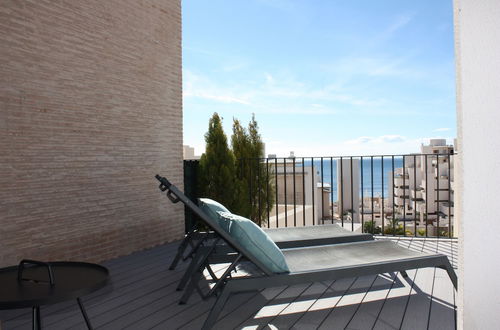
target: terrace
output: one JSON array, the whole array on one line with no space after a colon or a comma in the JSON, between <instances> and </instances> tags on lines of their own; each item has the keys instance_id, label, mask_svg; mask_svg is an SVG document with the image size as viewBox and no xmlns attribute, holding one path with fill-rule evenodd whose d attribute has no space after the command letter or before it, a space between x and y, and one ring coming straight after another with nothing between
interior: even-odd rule
<instances>
[{"instance_id":1,"label":"terrace","mask_svg":"<svg viewBox=\"0 0 500 330\"><path fill-rule=\"evenodd\" d=\"M94 327L104 329L199 328L213 303L195 296L185 305L177 305L181 294L174 289L186 264L171 272L167 268L190 220L181 207L169 204L157 190L153 175L161 172L181 188L185 180L182 157L182 84L181 1L90 0L84 1L7 1L0 3L0 177L0 267L17 264L22 258L98 262L110 268L111 278L107 287L82 298ZM304 195L289 192L305 175L287 171L286 159L267 163L283 167L283 190L277 194L278 207L269 211L263 224L278 227L336 222L352 230L362 231L366 222L374 220L383 229L398 217L404 232L376 237L380 240L394 240L404 248L445 253L460 275L457 293L442 269L429 268L408 272L409 280L396 273L269 289L234 296L225 307L216 328L251 328L462 329L486 329L498 327L500 319L498 242L500 227L497 216L499 174L498 169L500 148L498 100L499 81L499 5L497 0L455 0L457 71L458 155L428 155L419 163L428 166L427 177L419 177L414 170L418 156L402 155L403 166L391 166L392 178L383 170L378 172L391 189L374 192L373 175L356 177L352 163L358 163L360 173L373 172L372 156L340 159L342 180L319 179L311 167ZM42 322L46 329L86 328L75 303L71 301L42 307ZM0 310L0 330L31 328L31 310ZM450 157L455 159L455 182L450 171ZM184 190L193 197L193 186L186 185ZM291 172L295 174L287 187ZM394 168L402 168L401 176Z\"/></svg>"},{"instance_id":2,"label":"terrace","mask_svg":"<svg viewBox=\"0 0 500 330\"><path fill-rule=\"evenodd\" d=\"M426 268L408 272L409 278L405 279L399 274L386 274L290 286L284 286L235 295L228 301L214 329L255 329L260 328L283 329L287 328L306 329L456 329L456 312L455 291L445 271L437 268ZM175 242L104 262L111 272L111 283L99 291L84 297L83 301L95 329L196 329L201 327L213 303L213 298L205 301L194 295L186 305L177 304L182 293L174 290L187 264L172 271L168 270L169 261L174 257L178 243ZM87 329L75 302L52 305L42 309L43 324L48 329ZM433 251L446 254L455 267L457 260L457 241L453 239L411 238L392 238L402 247L420 251ZM31 310L0 311L0 316L4 329L29 329L31 325ZM219 272L225 265L219 265Z\"/></svg>"}]
</instances>

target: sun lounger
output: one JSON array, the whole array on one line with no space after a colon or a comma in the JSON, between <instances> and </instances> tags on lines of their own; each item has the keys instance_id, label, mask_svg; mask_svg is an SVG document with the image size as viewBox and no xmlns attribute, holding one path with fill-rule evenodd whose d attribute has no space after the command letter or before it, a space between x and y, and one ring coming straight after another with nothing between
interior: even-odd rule
<instances>
[{"instance_id":1,"label":"sun lounger","mask_svg":"<svg viewBox=\"0 0 500 330\"><path fill-rule=\"evenodd\" d=\"M349 242L373 240L373 235L366 233L359 233L347 230L336 224L328 224L326 225L317 225L300 227L282 228L262 228L266 233L279 248L289 248L319 245L336 244ZM187 233L179 246L176 254L169 268L171 270L175 269L179 261L188 259L194 257L198 249L207 241L216 237L213 232L201 231L195 226ZM233 257L230 253L234 251L230 248L220 246L215 250L218 256L217 261L212 257L210 263L206 266L212 275L212 271L210 265L219 262L231 262ZM178 291L183 290L194 270L196 262L193 258L190 264L179 282L177 289ZM215 206L221 210L228 211L225 207L218 203L207 199L200 199L198 204ZM190 251L186 253L187 248L190 247ZM184 198L188 197L181 193ZM213 212L208 209L208 213ZM182 302L188 298L185 297Z\"/></svg>"},{"instance_id":2,"label":"sun lounger","mask_svg":"<svg viewBox=\"0 0 500 330\"><path fill-rule=\"evenodd\" d=\"M278 247L283 249L288 248L318 245L336 244L357 241L373 240L373 235L366 233L360 233L347 230L336 224L328 224L326 225L313 225L301 227L281 228L262 228ZM195 226L186 234L178 249L177 253L169 268L171 270L175 269L179 261L188 259L193 257L197 250L205 240L213 238L213 233L201 231ZM190 251L186 253L187 248L190 247Z\"/></svg>"},{"instance_id":3,"label":"sun lounger","mask_svg":"<svg viewBox=\"0 0 500 330\"><path fill-rule=\"evenodd\" d=\"M364 241L329 245L295 248L272 251L267 256L279 252L283 259L279 256L270 260L241 241L232 237L242 233L234 232L229 233L222 229L215 219L209 217L164 178L156 176L162 183L160 187L173 203L181 201L197 215L205 221L215 234L213 242L201 247L196 255L196 271L192 273L191 279L185 295L189 296L193 290L197 290L204 299L218 293L216 301L203 325L203 330L212 328L230 295L234 293L263 289L269 287L332 280L345 278L379 274L398 271L404 274L406 270L428 267L438 267L446 270L455 288L457 287L457 277L447 257L441 254L417 252L400 247L396 243L389 241ZM216 282L207 294L203 294L199 287L199 283L203 278L203 271L211 258L218 257L214 254L219 240L222 240L235 251L233 261ZM252 263L260 274L246 276L239 278L232 278L231 274L244 259ZM259 239L270 240L266 234L254 232L253 236L265 235ZM236 224L241 219L234 218Z\"/></svg>"}]
</instances>

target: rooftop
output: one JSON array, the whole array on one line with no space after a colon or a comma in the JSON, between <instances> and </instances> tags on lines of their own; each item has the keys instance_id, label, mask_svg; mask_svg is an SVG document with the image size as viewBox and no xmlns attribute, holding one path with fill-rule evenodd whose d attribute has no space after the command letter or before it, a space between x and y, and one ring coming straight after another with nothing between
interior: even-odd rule
<instances>
[{"instance_id":1,"label":"rooftop","mask_svg":"<svg viewBox=\"0 0 500 330\"><path fill-rule=\"evenodd\" d=\"M455 291L445 271L437 268L427 268L408 272L409 278L405 279L399 274L387 274L300 285L276 287L260 291L234 295L225 306L215 329L256 329L267 325L272 328L379 329L456 329ZM187 265L183 264L174 271L168 271L169 262L175 254L179 241L108 261L103 263L111 271L111 281L108 286L82 299L95 329L196 329L201 327L214 300L203 301L195 294L185 306L177 304L182 292L175 291L176 285ZM48 329L87 329L75 301L42 307L42 325ZM393 239L406 248L422 251L433 251L446 254L456 269L458 241L453 239L413 238L390 238L380 237L376 239ZM31 309L0 311L0 319L4 330L17 329L29 329L31 325Z\"/></svg>"}]
</instances>

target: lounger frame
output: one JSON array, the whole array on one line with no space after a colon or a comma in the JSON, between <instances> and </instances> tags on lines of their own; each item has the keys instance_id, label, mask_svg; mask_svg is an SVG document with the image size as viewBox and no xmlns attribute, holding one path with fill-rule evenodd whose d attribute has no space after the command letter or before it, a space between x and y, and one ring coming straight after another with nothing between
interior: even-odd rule
<instances>
[{"instance_id":1,"label":"lounger frame","mask_svg":"<svg viewBox=\"0 0 500 330\"><path fill-rule=\"evenodd\" d=\"M259 290L270 287L307 283L345 278L394 272L402 272L405 276L406 270L429 267L438 267L446 270L456 290L457 287L457 276L448 259L444 254L438 254L417 256L405 259L389 260L384 262L366 263L344 267L338 267L280 274L274 273L251 254L228 234L211 224L212 220L207 216L191 201L166 179L157 175L156 177L161 183L159 188L163 191L167 191L167 195L172 202L176 203L181 201L195 213L203 219L219 237L214 239L212 243L199 248L194 266L195 270L191 275L190 282L183 296L189 297L193 290L197 290L204 299L217 294L217 299L203 325L202 329L207 330L214 326L220 313L231 294L242 292ZM224 240L236 253L232 256L233 260L230 265L221 276L217 279L215 284L207 294L203 294L198 284L203 278L203 271L215 257L227 258L227 255L218 255L214 253L216 249L219 239ZM262 273L261 275L236 278L231 278L231 273L243 259L250 261Z\"/></svg>"}]
</instances>

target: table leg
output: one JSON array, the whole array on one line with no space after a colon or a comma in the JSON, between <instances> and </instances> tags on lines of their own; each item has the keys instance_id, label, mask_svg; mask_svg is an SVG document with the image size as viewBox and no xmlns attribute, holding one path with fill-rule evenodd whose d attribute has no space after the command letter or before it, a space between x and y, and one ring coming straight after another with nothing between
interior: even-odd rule
<instances>
[{"instance_id":1,"label":"table leg","mask_svg":"<svg viewBox=\"0 0 500 330\"><path fill-rule=\"evenodd\" d=\"M32 308L32 329L35 330L41 330L41 325L40 312L40 308L39 306L35 306L33 307Z\"/></svg>"},{"instance_id":2,"label":"table leg","mask_svg":"<svg viewBox=\"0 0 500 330\"><path fill-rule=\"evenodd\" d=\"M87 326L89 330L93 330L93 328L91 324L87 314L83 305L80 299L81 298L77 298L77 301L83 316Z\"/></svg>"}]
</instances>

